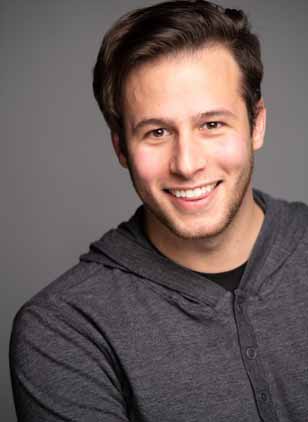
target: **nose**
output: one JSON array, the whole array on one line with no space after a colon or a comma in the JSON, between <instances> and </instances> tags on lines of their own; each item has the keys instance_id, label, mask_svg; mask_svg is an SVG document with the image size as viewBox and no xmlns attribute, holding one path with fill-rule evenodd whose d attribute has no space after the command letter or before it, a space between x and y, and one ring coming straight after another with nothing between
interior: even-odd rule
<instances>
[{"instance_id":1,"label":"nose","mask_svg":"<svg viewBox=\"0 0 308 422\"><path fill-rule=\"evenodd\" d=\"M180 176L186 179L190 179L197 173L205 169L206 165L206 160L205 156L204 151L197 139L195 139L191 133L187 133L177 137L177 139L175 140L170 163L170 171L175 175Z\"/></svg>"}]
</instances>

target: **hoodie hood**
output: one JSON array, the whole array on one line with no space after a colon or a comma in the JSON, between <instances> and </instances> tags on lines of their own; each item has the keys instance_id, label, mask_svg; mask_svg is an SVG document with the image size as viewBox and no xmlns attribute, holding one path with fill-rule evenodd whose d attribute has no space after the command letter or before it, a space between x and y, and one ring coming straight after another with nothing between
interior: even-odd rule
<instances>
[{"instance_id":1,"label":"hoodie hood","mask_svg":"<svg viewBox=\"0 0 308 422\"><path fill-rule=\"evenodd\" d=\"M224 288L196 273L175 263L158 252L148 240L143 231L143 206L140 206L130 220L109 231L99 240L90 245L90 251L86 254L81 256L80 260L84 262L94 262L102 264L106 267L113 269L119 269L154 283L162 285L166 288L179 292L186 297L196 302L203 302L212 306L216 305L220 297L229 294ZM266 294L266 282L275 272L279 270L293 253L305 235L307 236L308 216L308 207L301 203L289 203L283 200L277 200L255 189L254 197L265 213L265 218L260 232L247 265L239 287L235 293L244 296L252 296Z\"/></svg>"}]
</instances>

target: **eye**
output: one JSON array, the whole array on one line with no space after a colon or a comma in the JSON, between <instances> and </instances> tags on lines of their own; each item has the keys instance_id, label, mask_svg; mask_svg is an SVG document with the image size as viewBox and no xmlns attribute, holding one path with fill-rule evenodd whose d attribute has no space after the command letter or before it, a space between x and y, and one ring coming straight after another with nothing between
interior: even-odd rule
<instances>
[{"instance_id":1,"label":"eye","mask_svg":"<svg viewBox=\"0 0 308 422\"><path fill-rule=\"evenodd\" d=\"M213 130L222 128L225 125L221 122L217 121L208 121L210 122L205 122L205 123L201 125L201 127L209 130Z\"/></svg>"},{"instance_id":2,"label":"eye","mask_svg":"<svg viewBox=\"0 0 308 422\"><path fill-rule=\"evenodd\" d=\"M164 128L158 128L153 130L152 130L146 135L156 138L160 138L165 136L168 135L169 132Z\"/></svg>"}]
</instances>

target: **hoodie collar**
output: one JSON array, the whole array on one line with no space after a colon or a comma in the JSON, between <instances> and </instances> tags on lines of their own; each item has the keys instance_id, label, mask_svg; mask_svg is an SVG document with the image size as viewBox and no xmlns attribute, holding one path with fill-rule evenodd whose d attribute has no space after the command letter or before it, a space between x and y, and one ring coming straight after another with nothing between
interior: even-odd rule
<instances>
[{"instance_id":1,"label":"hoodie collar","mask_svg":"<svg viewBox=\"0 0 308 422\"><path fill-rule=\"evenodd\" d=\"M225 289L217 284L190 270L177 264L161 254L152 246L143 232L143 206L140 206L131 219L127 222L120 224L118 228L109 231L98 241L91 244L89 253L82 256L81 261L102 263L106 266L119 269L136 275L151 282L162 285L166 288L177 292L193 301L215 306L226 294L231 295ZM272 274L280 268L296 247L303 234L302 225L300 220L302 213L296 213L295 208L301 204L288 205L285 201L275 200L260 191L254 190L255 199L265 212L265 219L238 289L235 294L244 296L259 295L262 285Z\"/></svg>"}]
</instances>

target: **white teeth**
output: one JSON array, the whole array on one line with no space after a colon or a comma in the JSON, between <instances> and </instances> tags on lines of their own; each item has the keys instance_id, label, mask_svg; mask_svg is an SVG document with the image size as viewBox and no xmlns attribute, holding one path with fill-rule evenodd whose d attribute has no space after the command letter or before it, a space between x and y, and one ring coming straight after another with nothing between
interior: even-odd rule
<instances>
[{"instance_id":1,"label":"white teeth","mask_svg":"<svg viewBox=\"0 0 308 422\"><path fill-rule=\"evenodd\" d=\"M192 189L186 190L182 190L170 189L169 192L178 198L197 198L201 197L210 192L215 188L216 184L217 183L213 183L213 184L205 186L201 188Z\"/></svg>"},{"instance_id":2,"label":"white teeth","mask_svg":"<svg viewBox=\"0 0 308 422\"><path fill-rule=\"evenodd\" d=\"M202 194L202 189L200 188L198 188L194 191L196 192L196 196L201 196Z\"/></svg>"}]
</instances>

